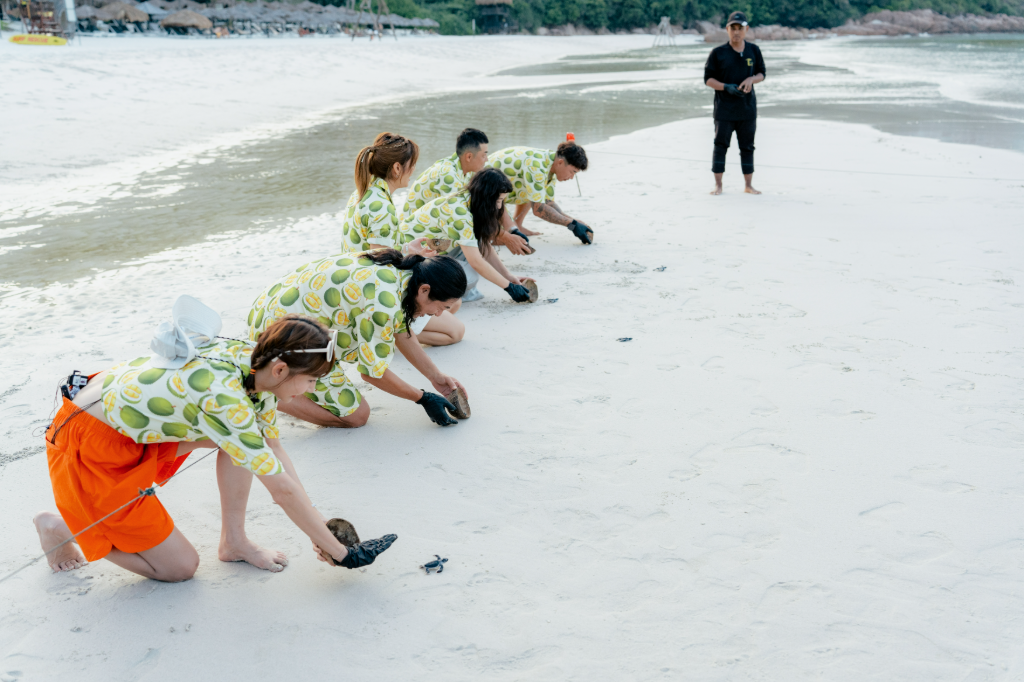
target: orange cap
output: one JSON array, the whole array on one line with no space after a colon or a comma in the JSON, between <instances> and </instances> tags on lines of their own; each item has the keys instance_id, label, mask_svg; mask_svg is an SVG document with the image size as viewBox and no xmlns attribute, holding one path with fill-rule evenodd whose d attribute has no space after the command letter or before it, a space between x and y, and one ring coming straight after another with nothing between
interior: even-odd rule
<instances>
[{"instance_id":1,"label":"orange cap","mask_svg":"<svg viewBox=\"0 0 1024 682\"><path fill-rule=\"evenodd\" d=\"M572 132L567 132L566 137L566 141L569 142L575 142L576 138L575 139L575 134Z\"/></svg>"}]
</instances>

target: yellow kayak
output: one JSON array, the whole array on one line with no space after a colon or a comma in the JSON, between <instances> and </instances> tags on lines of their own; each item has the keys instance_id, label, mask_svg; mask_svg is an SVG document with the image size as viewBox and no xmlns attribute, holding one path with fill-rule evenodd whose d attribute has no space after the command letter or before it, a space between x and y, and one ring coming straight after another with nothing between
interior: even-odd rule
<instances>
[{"instance_id":1,"label":"yellow kayak","mask_svg":"<svg viewBox=\"0 0 1024 682\"><path fill-rule=\"evenodd\" d=\"M66 45L67 41L65 38L51 35L33 34L19 34L11 37L9 41L16 44L29 45Z\"/></svg>"}]
</instances>

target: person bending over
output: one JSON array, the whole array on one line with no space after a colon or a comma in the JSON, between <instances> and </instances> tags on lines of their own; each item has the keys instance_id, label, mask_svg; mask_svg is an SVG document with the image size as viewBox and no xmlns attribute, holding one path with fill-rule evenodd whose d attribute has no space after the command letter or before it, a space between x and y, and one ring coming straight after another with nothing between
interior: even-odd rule
<instances>
[{"instance_id":1,"label":"person bending over","mask_svg":"<svg viewBox=\"0 0 1024 682\"><path fill-rule=\"evenodd\" d=\"M475 298L469 298L481 276L504 290L517 302L527 301L530 296L524 282L534 279L527 277L520 278L511 274L501 262L493 245L501 231L502 218L505 214L505 201L514 187L505 174L494 168L485 168L474 175L464 189L454 194L437 198L423 205L410 215L404 216L400 228L404 241L425 238L446 240L450 245L436 252L454 258L462 264L467 276L467 284L470 288L463 300L475 300L483 297L478 291ZM424 255L433 255L434 251L423 251Z\"/></svg>"},{"instance_id":2,"label":"person bending over","mask_svg":"<svg viewBox=\"0 0 1024 682\"><path fill-rule=\"evenodd\" d=\"M588 160L584 149L573 141L560 143L556 151L552 151L522 147L513 147L498 151L491 158L490 165L504 173L513 184L513 190L506 203L516 206L514 220L506 212L504 223L510 232L514 226L528 237L541 233L525 229L523 225L528 209L537 217L548 222L568 227L571 232L585 244L592 243L593 232L591 228L567 215L554 201L554 179L563 182L573 179L577 173L588 169Z\"/></svg>"},{"instance_id":3,"label":"person bending over","mask_svg":"<svg viewBox=\"0 0 1024 682\"><path fill-rule=\"evenodd\" d=\"M756 45L746 42L747 21L744 12L735 12L730 15L727 26L730 42L712 49L705 66L704 80L706 85L714 90L714 114L715 132L712 170L716 185L711 195L721 195L726 153L734 130L740 147L741 168L744 176L746 193L760 194L752 185L752 176L754 172L754 141L756 129L756 96L753 85L764 80L766 71L764 61L759 49Z\"/></svg>"},{"instance_id":4,"label":"person bending over","mask_svg":"<svg viewBox=\"0 0 1024 682\"><path fill-rule=\"evenodd\" d=\"M457 137L455 154L437 161L412 184L400 216L400 222L407 219L417 210L432 200L461 191L466 185L472 175L488 165L488 138L484 132L471 128L466 128ZM511 252L517 255L524 255L530 252L527 246L527 239L503 229L498 235L496 243L508 247ZM471 284L468 300L476 300L480 296L474 297Z\"/></svg>"},{"instance_id":5,"label":"person bending over","mask_svg":"<svg viewBox=\"0 0 1024 682\"><path fill-rule=\"evenodd\" d=\"M370 415L370 407L343 370L346 365L355 364L364 381L379 389L423 406L431 420L443 426L458 423L445 415L445 408L454 413L455 407L443 398L462 385L457 380L441 372L424 351L407 323L422 316L444 316L458 323L459 339L464 328L449 312L456 307L467 286L463 268L452 258L441 256L428 258L418 255L404 256L394 249L379 249L367 252L332 255L294 268L287 276L269 285L256 299L248 316L249 338L258 340L274 322L290 313L310 315L337 333L335 359L330 373L303 395L280 407L283 412L320 426L351 428L364 426ZM412 387L388 367L397 348L440 395Z\"/></svg>"},{"instance_id":6,"label":"person bending over","mask_svg":"<svg viewBox=\"0 0 1024 682\"><path fill-rule=\"evenodd\" d=\"M381 247L394 248L398 227L398 213L392 199L393 191L407 186L415 171L419 149L416 143L399 135L385 132L378 135L373 144L362 149L356 159L354 178L356 187L346 206L342 231L342 252L356 252Z\"/></svg>"},{"instance_id":7,"label":"person bending over","mask_svg":"<svg viewBox=\"0 0 1024 682\"><path fill-rule=\"evenodd\" d=\"M199 566L199 555L156 496L143 496L86 531L88 527L127 503L156 482L163 484L179 469L193 449L217 448L216 472L221 501L222 527L217 557L223 561L242 561L276 573L289 563L284 553L255 545L245 534L245 511L254 474L296 526L311 538L320 560L327 562L326 554L348 569L368 564L395 540L393 534L346 549L333 535L310 500L279 438L275 409L310 390L331 367L326 351L332 339L325 327L311 319L288 315L267 328L255 347L242 341L219 338L220 316L196 300L182 296L175 305L175 328L161 328L151 346L157 354L136 358L89 377L88 384L64 403L46 432L47 461L58 513L40 512L33 520L53 571L73 570L102 557L133 573L160 581L175 582L191 579ZM200 335L188 320L207 320ZM78 538L50 551L80 531Z\"/></svg>"}]
</instances>

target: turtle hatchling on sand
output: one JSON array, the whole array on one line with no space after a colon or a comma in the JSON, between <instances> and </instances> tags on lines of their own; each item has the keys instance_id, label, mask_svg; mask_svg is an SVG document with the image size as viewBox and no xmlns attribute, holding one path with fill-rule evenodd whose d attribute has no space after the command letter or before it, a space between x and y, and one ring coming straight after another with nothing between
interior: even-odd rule
<instances>
[{"instance_id":1,"label":"turtle hatchling on sand","mask_svg":"<svg viewBox=\"0 0 1024 682\"><path fill-rule=\"evenodd\" d=\"M443 564L447 562L448 558L442 558L438 555L435 555L436 559L418 567L425 570L428 576L433 569L438 573L443 572Z\"/></svg>"}]
</instances>

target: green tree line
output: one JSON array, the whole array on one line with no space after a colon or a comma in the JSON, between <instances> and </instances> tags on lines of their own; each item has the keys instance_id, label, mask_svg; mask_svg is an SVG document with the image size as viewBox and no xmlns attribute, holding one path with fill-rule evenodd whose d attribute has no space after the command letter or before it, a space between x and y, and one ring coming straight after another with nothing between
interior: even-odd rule
<instances>
[{"instance_id":1,"label":"green tree line","mask_svg":"<svg viewBox=\"0 0 1024 682\"><path fill-rule=\"evenodd\" d=\"M661 16L669 16L674 24L690 28L703 19L721 25L731 11L745 11L752 25L781 24L785 26L812 28L837 26L852 18L883 9L897 10L930 9L947 15L1004 13L1014 15L1024 15L1024 0L514 0L510 15L520 29L532 30L571 23L592 29L625 30L657 24ZM387 0L389 10L403 16L433 18L441 24L440 32L446 34L467 34L471 32L471 20L477 15L474 0ZM318 0L327 4L341 0Z\"/></svg>"}]
</instances>

